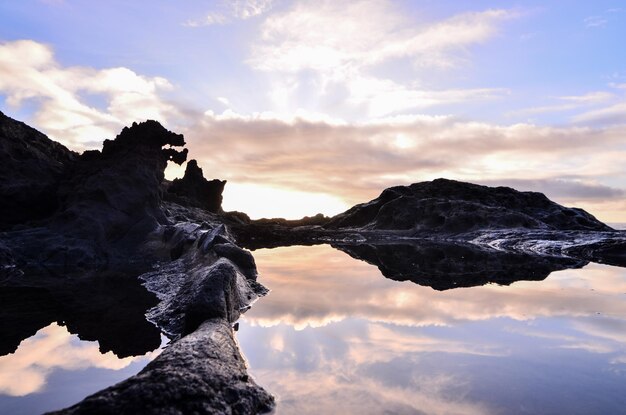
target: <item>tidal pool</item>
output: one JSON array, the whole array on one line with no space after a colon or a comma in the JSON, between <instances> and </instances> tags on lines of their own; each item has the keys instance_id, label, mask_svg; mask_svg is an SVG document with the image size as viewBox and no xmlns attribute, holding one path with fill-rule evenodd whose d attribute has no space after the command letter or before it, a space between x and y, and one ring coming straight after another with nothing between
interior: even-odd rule
<instances>
[{"instance_id":1,"label":"tidal pool","mask_svg":"<svg viewBox=\"0 0 626 415\"><path fill-rule=\"evenodd\" d=\"M33 336L21 342L17 350L13 353L0 357L0 414L15 415L37 414L66 407L78 402L87 396L136 374L150 361L160 353L160 348L144 355L120 358L111 352L101 353L98 342L80 340L78 336L69 333L65 327L53 323L39 331Z\"/></svg>"},{"instance_id":2,"label":"tidal pool","mask_svg":"<svg viewBox=\"0 0 626 415\"><path fill-rule=\"evenodd\" d=\"M410 282L399 282L384 278L378 268L325 245L257 250L253 252L259 271L259 281L272 291L243 316L237 337L255 380L277 397L277 414L357 413L362 414L626 414L626 269L592 264L581 269L552 272L544 281L518 281L508 286L488 285L439 291Z\"/></svg>"}]
</instances>

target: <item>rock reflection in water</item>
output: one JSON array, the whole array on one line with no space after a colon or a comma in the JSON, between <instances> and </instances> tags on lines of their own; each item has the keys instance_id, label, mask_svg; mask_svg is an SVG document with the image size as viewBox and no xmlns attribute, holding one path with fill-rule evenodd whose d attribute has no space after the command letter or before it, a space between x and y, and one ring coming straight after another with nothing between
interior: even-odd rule
<instances>
[{"instance_id":1,"label":"rock reflection in water","mask_svg":"<svg viewBox=\"0 0 626 415\"><path fill-rule=\"evenodd\" d=\"M582 269L554 272L544 281L508 281L509 287L490 284L441 292L409 282L398 282L383 278L377 269L326 246L316 246L254 251L261 282L273 291L245 314L238 336L244 353L258 382L278 396L278 413L389 413L468 414L536 413L620 413L626 405L626 281L625 269L592 264Z\"/></svg>"},{"instance_id":2,"label":"rock reflection in water","mask_svg":"<svg viewBox=\"0 0 626 415\"><path fill-rule=\"evenodd\" d=\"M54 323L38 331L34 336L23 341L14 353L0 357L0 413L14 414L38 413L62 407L79 400L85 396L111 384L122 380L134 374L160 353L159 349L142 356L119 358L111 352L101 353L96 342L82 341L75 335L70 334L66 328Z\"/></svg>"},{"instance_id":3,"label":"rock reflection in water","mask_svg":"<svg viewBox=\"0 0 626 415\"><path fill-rule=\"evenodd\" d=\"M36 274L13 275L0 283L0 414L36 414L70 405L90 394L134 375L159 353L164 340L158 328L146 320L145 312L157 303L156 296L148 292L133 275L105 274L71 276L34 273Z\"/></svg>"}]
</instances>

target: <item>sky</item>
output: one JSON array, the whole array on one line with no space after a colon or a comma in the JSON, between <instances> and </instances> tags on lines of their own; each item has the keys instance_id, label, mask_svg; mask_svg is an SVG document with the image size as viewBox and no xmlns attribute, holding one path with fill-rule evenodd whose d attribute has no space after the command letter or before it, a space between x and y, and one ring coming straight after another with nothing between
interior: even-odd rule
<instances>
[{"instance_id":1,"label":"sky","mask_svg":"<svg viewBox=\"0 0 626 415\"><path fill-rule=\"evenodd\" d=\"M626 6L618 1L414 1L358 0L349 2L273 0L172 1L7 0L0 2L0 111L25 122L76 151L96 149L130 123L154 118L171 130L184 134L192 157L197 159L207 178L227 179L223 208L247 212L252 217L300 217L320 212L331 215L378 196L384 188L443 177L489 185L505 185L521 190L540 191L563 205L582 207L606 222L626 222L626 53ZM166 172L168 179L181 176L185 168L171 165Z\"/></svg>"}]
</instances>

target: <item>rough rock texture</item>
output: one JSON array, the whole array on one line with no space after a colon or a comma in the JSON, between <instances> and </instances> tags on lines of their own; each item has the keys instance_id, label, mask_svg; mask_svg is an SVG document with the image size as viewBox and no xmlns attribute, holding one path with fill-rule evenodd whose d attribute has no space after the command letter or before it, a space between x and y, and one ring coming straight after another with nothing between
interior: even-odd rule
<instances>
[{"instance_id":1,"label":"rough rock texture","mask_svg":"<svg viewBox=\"0 0 626 415\"><path fill-rule=\"evenodd\" d=\"M212 319L204 322L198 329L166 348L159 357L150 363L137 375L87 398L79 404L53 414L118 415L153 414L181 415L194 414L251 414L270 411L273 406L273 397L258 386L247 375L246 366L233 337L231 325L223 319Z\"/></svg>"},{"instance_id":2,"label":"rough rock texture","mask_svg":"<svg viewBox=\"0 0 626 415\"><path fill-rule=\"evenodd\" d=\"M0 112L0 230L5 229L14 224L49 216L57 209L58 205L56 194L64 170L75 160L78 155L60 144L51 140L41 133L21 122L11 119Z\"/></svg>"},{"instance_id":3,"label":"rough rock texture","mask_svg":"<svg viewBox=\"0 0 626 415\"><path fill-rule=\"evenodd\" d=\"M1 237L11 249L14 261L46 267L62 267L67 270L102 268L116 262L124 263L142 257L136 251L143 249L142 243L150 233L169 222L161 207L161 186L167 161L181 163L186 159L187 150L177 151L172 146L184 146L183 136L166 130L157 121L147 121L124 129L114 141L105 140L102 151L87 151L64 166L63 173L58 185L55 198L58 202L55 213L34 227L25 227L8 232Z\"/></svg>"},{"instance_id":4,"label":"rough rock texture","mask_svg":"<svg viewBox=\"0 0 626 415\"><path fill-rule=\"evenodd\" d=\"M362 260L378 267L382 274L387 278L399 281L411 281L417 284L431 287L437 290L444 290L462 287L480 286L489 283L508 285L519 280L543 280L552 272L568 268L580 268L587 264L587 261L570 258L532 255L528 253L511 253L465 243L426 241L415 241L402 243L359 244L355 245L333 244L333 247L345 252L356 259Z\"/></svg>"},{"instance_id":5,"label":"rough rock texture","mask_svg":"<svg viewBox=\"0 0 626 415\"><path fill-rule=\"evenodd\" d=\"M206 181L196 162L189 162L185 176L167 187L163 174L168 160L181 164L187 157L183 136L169 131L153 120L127 127L112 141L105 141L102 151L90 151L78 156L26 126L1 115L0 120L0 197L0 213L5 213L0 226L0 272L0 353L13 351L20 340L53 321L62 322L83 338L99 340L101 350L112 350L121 356L139 354L156 345L161 331L172 340L163 353L137 375L93 395L58 414L154 414L257 413L273 409L273 398L249 377L234 338L232 324L267 290L256 281L257 273L253 256L239 246L261 247L294 244L330 243L359 259L375 264L390 278L413 281L440 289L491 282L507 284L518 278L542 279L552 270L583 265L587 259L623 263L626 233L612 230L582 210L563 208L541 194L473 185L443 179L385 190L380 197L330 219L319 215L294 222L277 219L251 221L245 214L221 212L222 181ZM137 286L139 279L158 299ZM146 313L157 329L141 318Z\"/></svg>"},{"instance_id":6,"label":"rough rock texture","mask_svg":"<svg viewBox=\"0 0 626 415\"><path fill-rule=\"evenodd\" d=\"M146 286L162 300L148 313L148 317L160 327L173 341L159 356L137 375L119 384L99 392L71 407L55 413L64 414L176 414L199 413L249 414L270 411L274 405L274 398L259 386L247 375L245 363L238 351L231 326L255 300L268 291L256 281L256 267L249 253L234 245L224 227L206 223L182 222L163 229L161 239L172 250L179 250L177 258L140 277ZM224 257L219 253L227 246L230 254ZM170 205L181 213L187 209ZM188 217L196 216L196 212L186 211Z\"/></svg>"},{"instance_id":7,"label":"rough rock texture","mask_svg":"<svg viewBox=\"0 0 626 415\"><path fill-rule=\"evenodd\" d=\"M210 212L216 213L221 211L222 195L226 181L217 179L209 180L205 179L202 170L198 165L196 160L189 160L183 178L179 179L175 179L167 189L166 199L188 206L194 206L208 210Z\"/></svg>"},{"instance_id":8,"label":"rough rock texture","mask_svg":"<svg viewBox=\"0 0 626 415\"><path fill-rule=\"evenodd\" d=\"M10 219L18 223L0 234L0 325L3 335L0 341L0 353L10 353L26 337L55 321L87 340L98 340L102 351L112 350L120 356L141 354L160 346L160 332L165 332L173 341L164 352L139 374L118 385L96 394L61 413L140 413L144 414L201 413L257 413L273 408L273 398L247 376L245 364L238 351L231 326L256 298L265 294L266 289L256 282L256 267L250 253L233 244L232 239L217 217L205 209L162 202L162 183L167 162L184 163L188 151L173 149L185 144L182 135L171 133L154 120L127 127L112 141L106 140L101 151L88 151L79 156L69 153L68 161L57 165L40 147L24 145L21 154L11 142L30 134L48 147L55 148L44 136L12 120L18 127L1 148L3 160L15 154L42 166L35 174L49 173L53 179L44 196L55 200L54 206L46 210L44 219L30 223L18 217ZM8 171L8 182L22 189L30 189L40 177L16 174L15 181ZM33 199L25 198L7 209L20 210ZM187 184L198 178L191 167L188 177ZM154 294L137 284L142 281ZM148 310L151 322L144 319Z\"/></svg>"},{"instance_id":9,"label":"rough rock texture","mask_svg":"<svg viewBox=\"0 0 626 415\"><path fill-rule=\"evenodd\" d=\"M417 183L407 186L399 186L386 189L378 198L366 203L357 205L345 212L334 217L324 226L329 229L354 228L369 230L387 230L408 231L412 233L430 232L456 234L478 230L519 228L528 229L571 230L607 231L613 230L582 209L566 208L551 201L543 194L535 192L522 192L506 187L490 187L444 179L438 179L433 181Z\"/></svg>"}]
</instances>

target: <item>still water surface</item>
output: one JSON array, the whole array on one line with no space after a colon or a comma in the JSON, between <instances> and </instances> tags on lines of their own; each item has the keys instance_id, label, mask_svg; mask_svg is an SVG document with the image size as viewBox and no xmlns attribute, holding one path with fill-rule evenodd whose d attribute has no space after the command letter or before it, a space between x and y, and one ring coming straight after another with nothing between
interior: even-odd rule
<instances>
[{"instance_id":1,"label":"still water surface","mask_svg":"<svg viewBox=\"0 0 626 415\"><path fill-rule=\"evenodd\" d=\"M161 352L160 348L141 356L119 358L111 352L100 353L98 342L80 340L78 336L69 333L65 327L53 323L39 331L33 336L21 342L17 350L13 353L0 357L0 414L13 415L23 415L38 414L67 407L100 390L117 383L137 373ZM166 338L162 338L163 345Z\"/></svg>"},{"instance_id":2,"label":"still water surface","mask_svg":"<svg viewBox=\"0 0 626 415\"><path fill-rule=\"evenodd\" d=\"M330 413L399 414L626 414L626 269L591 264L582 269L553 272L545 281L518 281L509 286L488 285L439 291L409 282L398 282L384 278L376 267L354 259L328 246L313 246L254 251L261 282L272 291L244 315L237 337L257 382L278 397L277 414Z\"/></svg>"}]
</instances>

